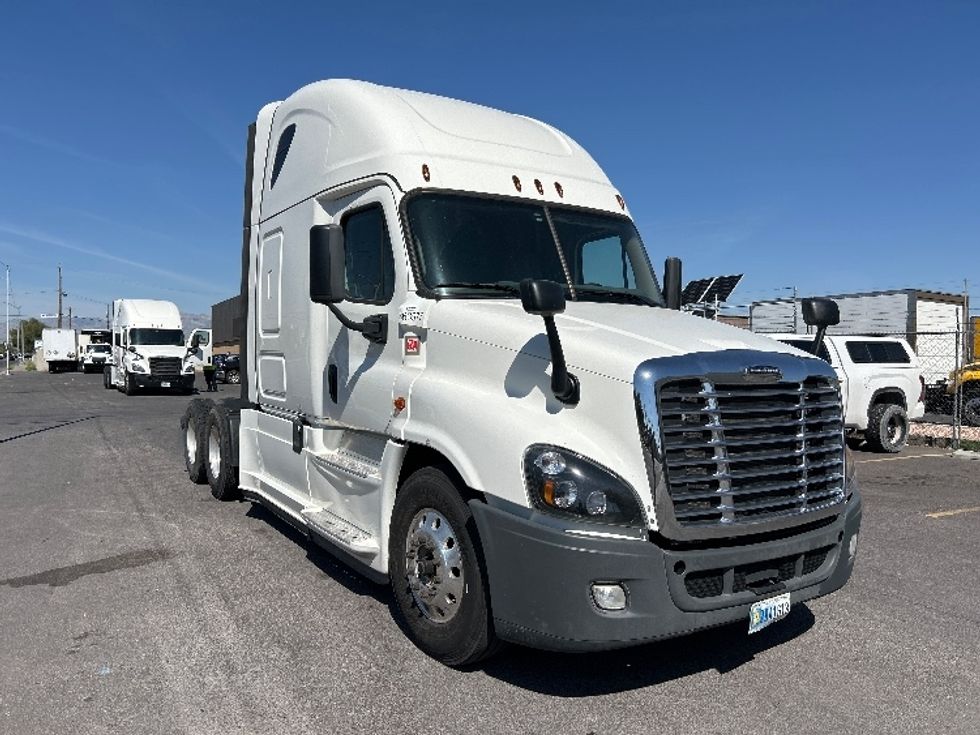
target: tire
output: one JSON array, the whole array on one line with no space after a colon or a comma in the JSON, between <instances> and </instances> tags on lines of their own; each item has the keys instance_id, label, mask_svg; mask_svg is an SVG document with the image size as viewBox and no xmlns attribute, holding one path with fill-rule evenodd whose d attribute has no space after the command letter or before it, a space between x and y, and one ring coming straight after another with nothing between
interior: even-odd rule
<instances>
[{"instance_id":1,"label":"tire","mask_svg":"<svg viewBox=\"0 0 980 735\"><path fill-rule=\"evenodd\" d=\"M111 368L105 368L103 371L103 381L105 389L112 389L111 374Z\"/></svg>"},{"instance_id":2,"label":"tire","mask_svg":"<svg viewBox=\"0 0 980 735\"><path fill-rule=\"evenodd\" d=\"M428 655L449 666L466 666L487 657L496 651L497 645L493 630L486 576L482 565L475 522L454 481L443 470L427 466L415 472L405 480L397 495L392 515L389 543L389 568L395 611L415 645Z\"/></svg>"},{"instance_id":3,"label":"tire","mask_svg":"<svg viewBox=\"0 0 980 735\"><path fill-rule=\"evenodd\" d=\"M231 427L227 411L222 405L212 404L207 415L206 434L206 444L202 444L207 480L214 498L221 502L241 498L238 482L238 469L232 464Z\"/></svg>"},{"instance_id":4,"label":"tire","mask_svg":"<svg viewBox=\"0 0 980 735\"><path fill-rule=\"evenodd\" d=\"M127 396L131 396L135 394L136 390L135 381L131 373L126 372L124 375L124 380L123 391Z\"/></svg>"},{"instance_id":5,"label":"tire","mask_svg":"<svg viewBox=\"0 0 980 735\"><path fill-rule=\"evenodd\" d=\"M848 447L852 450L857 450L861 446L862 446L865 440L863 434L857 433L850 435L846 437L846 443Z\"/></svg>"},{"instance_id":6,"label":"tire","mask_svg":"<svg viewBox=\"0 0 980 735\"><path fill-rule=\"evenodd\" d=\"M869 414L869 425L865 433L865 438L872 450L877 452L894 453L898 452L907 444L909 425L906 410L902 406L895 404L875 404Z\"/></svg>"},{"instance_id":7,"label":"tire","mask_svg":"<svg viewBox=\"0 0 980 735\"><path fill-rule=\"evenodd\" d=\"M968 383L964 385L963 412L963 419L966 424L973 426L980 427L980 386L975 383Z\"/></svg>"},{"instance_id":8,"label":"tire","mask_svg":"<svg viewBox=\"0 0 980 735\"><path fill-rule=\"evenodd\" d=\"M226 382L230 384L236 385L240 384L240 374L238 370L232 370L226 373Z\"/></svg>"},{"instance_id":9,"label":"tire","mask_svg":"<svg viewBox=\"0 0 980 735\"><path fill-rule=\"evenodd\" d=\"M194 400L189 403L180 422L181 435L184 451L185 467L192 482L196 484L204 484L208 481L205 465L205 456L207 424L209 412L212 406L211 401Z\"/></svg>"}]
</instances>

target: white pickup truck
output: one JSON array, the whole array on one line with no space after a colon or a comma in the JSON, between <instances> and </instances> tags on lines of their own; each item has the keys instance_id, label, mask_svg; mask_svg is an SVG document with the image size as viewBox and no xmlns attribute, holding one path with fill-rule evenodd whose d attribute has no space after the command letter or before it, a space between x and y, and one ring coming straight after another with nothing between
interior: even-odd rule
<instances>
[{"instance_id":1,"label":"white pickup truck","mask_svg":"<svg viewBox=\"0 0 980 735\"><path fill-rule=\"evenodd\" d=\"M830 363L839 377L845 409L845 427L850 445L857 446L864 440L876 452L898 452L906 445L908 437L908 420L923 417L925 383L915 354L908 342L901 338L827 335L823 341L818 356ZM767 335L783 343L809 352L813 341L813 335L797 334L773 334Z\"/></svg>"}]
</instances>

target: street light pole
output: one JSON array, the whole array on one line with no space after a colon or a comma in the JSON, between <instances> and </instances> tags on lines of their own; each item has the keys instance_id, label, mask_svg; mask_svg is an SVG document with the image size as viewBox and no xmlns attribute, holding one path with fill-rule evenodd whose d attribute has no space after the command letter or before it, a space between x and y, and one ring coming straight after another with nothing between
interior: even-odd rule
<instances>
[{"instance_id":1,"label":"street light pole","mask_svg":"<svg viewBox=\"0 0 980 735\"><path fill-rule=\"evenodd\" d=\"M9 360L10 358L9 354L10 350L9 339L10 332L9 325L9 318L10 296L9 289L10 267L4 262L5 272L5 279L6 285L5 290L6 328L4 339L5 353L5 374L9 376L10 374Z\"/></svg>"}]
</instances>

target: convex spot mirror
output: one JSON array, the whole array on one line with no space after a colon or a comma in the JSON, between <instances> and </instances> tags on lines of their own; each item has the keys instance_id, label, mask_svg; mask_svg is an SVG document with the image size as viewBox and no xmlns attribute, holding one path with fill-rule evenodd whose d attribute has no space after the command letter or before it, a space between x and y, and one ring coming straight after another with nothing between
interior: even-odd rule
<instances>
[{"instance_id":1,"label":"convex spot mirror","mask_svg":"<svg viewBox=\"0 0 980 735\"><path fill-rule=\"evenodd\" d=\"M836 302L827 298L807 298L802 300L801 308L804 322L809 326L826 327L838 325L840 321L839 308Z\"/></svg>"},{"instance_id":2,"label":"convex spot mirror","mask_svg":"<svg viewBox=\"0 0 980 735\"><path fill-rule=\"evenodd\" d=\"M134 353L136 352L136 350L135 346L131 345L127 348L129 352Z\"/></svg>"},{"instance_id":3,"label":"convex spot mirror","mask_svg":"<svg viewBox=\"0 0 980 735\"><path fill-rule=\"evenodd\" d=\"M314 225L310 231L310 298L314 303L333 304L343 301L346 296L345 271L345 248L342 228L337 225Z\"/></svg>"}]
</instances>

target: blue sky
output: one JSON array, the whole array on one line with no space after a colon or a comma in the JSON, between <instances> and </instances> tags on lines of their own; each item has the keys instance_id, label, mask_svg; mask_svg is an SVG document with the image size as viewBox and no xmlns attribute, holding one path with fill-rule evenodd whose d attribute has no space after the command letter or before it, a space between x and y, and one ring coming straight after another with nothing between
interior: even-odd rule
<instances>
[{"instance_id":1,"label":"blue sky","mask_svg":"<svg viewBox=\"0 0 980 735\"><path fill-rule=\"evenodd\" d=\"M63 263L67 301L80 316L99 317L110 299L124 296L172 299L186 312L200 313L237 290L245 129L261 106L319 78L351 77L452 96L543 119L569 133L589 150L626 197L655 264L668 254L683 256L687 278L745 271L735 302L786 295L780 288L796 285L803 294L908 287L960 291L967 277L976 307L980 299L980 2L743 2L549 3L39 2L6 5L0 61L0 259L12 266L13 302L30 315L55 311L56 263Z\"/></svg>"}]
</instances>

